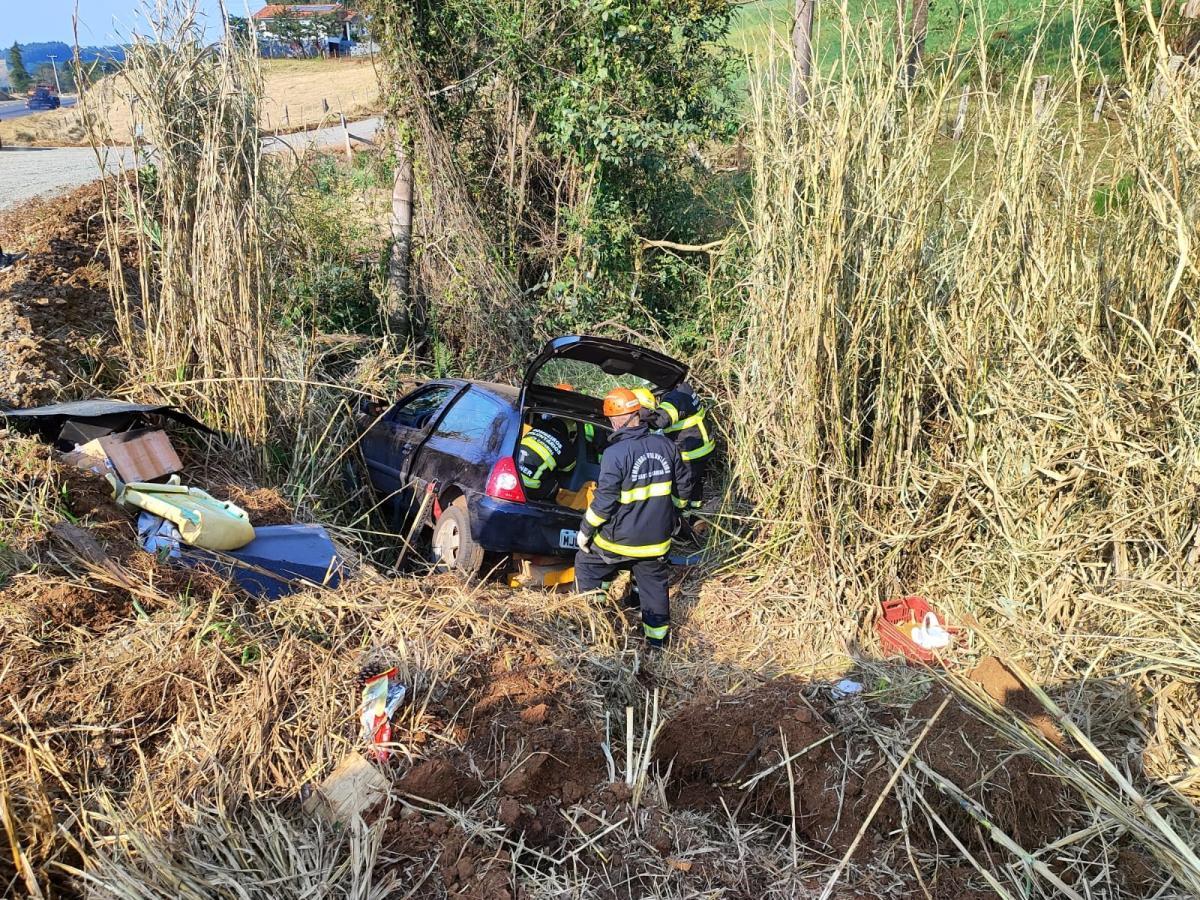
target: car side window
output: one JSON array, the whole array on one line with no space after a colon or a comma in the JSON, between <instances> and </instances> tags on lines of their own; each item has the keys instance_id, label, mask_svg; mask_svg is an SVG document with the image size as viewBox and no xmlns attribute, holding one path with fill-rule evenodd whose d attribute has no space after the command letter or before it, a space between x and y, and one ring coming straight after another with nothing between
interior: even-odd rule
<instances>
[{"instance_id":1,"label":"car side window","mask_svg":"<svg viewBox=\"0 0 1200 900\"><path fill-rule=\"evenodd\" d=\"M464 442L481 444L487 441L494 430L494 423L504 409L498 402L472 389L462 396L449 410L434 433L434 437Z\"/></svg>"},{"instance_id":2,"label":"car side window","mask_svg":"<svg viewBox=\"0 0 1200 900\"><path fill-rule=\"evenodd\" d=\"M391 411L388 418L391 423L404 427L416 429L424 428L430 420L457 389L450 386L436 386L419 393Z\"/></svg>"}]
</instances>

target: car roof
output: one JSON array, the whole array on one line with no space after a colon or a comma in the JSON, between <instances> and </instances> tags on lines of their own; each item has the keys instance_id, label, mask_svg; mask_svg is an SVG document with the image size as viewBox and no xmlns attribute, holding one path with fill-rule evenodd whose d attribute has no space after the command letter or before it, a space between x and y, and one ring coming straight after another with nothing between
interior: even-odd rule
<instances>
[{"instance_id":1,"label":"car roof","mask_svg":"<svg viewBox=\"0 0 1200 900\"><path fill-rule=\"evenodd\" d=\"M470 386L475 390L489 395L503 403L515 407L519 400L519 389L514 386L496 382L449 378L431 380L424 384L441 384L455 387Z\"/></svg>"}]
</instances>

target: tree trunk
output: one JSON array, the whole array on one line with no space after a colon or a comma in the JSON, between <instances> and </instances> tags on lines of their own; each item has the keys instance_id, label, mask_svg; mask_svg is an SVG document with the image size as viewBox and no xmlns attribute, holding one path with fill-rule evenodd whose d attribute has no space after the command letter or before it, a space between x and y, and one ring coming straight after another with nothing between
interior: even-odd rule
<instances>
[{"instance_id":1,"label":"tree trunk","mask_svg":"<svg viewBox=\"0 0 1200 900\"><path fill-rule=\"evenodd\" d=\"M812 30L816 0L796 0L794 25L792 33L793 65L791 87L792 98L797 108L803 107L808 102L812 60Z\"/></svg>"},{"instance_id":2,"label":"tree trunk","mask_svg":"<svg viewBox=\"0 0 1200 900\"><path fill-rule=\"evenodd\" d=\"M911 86L915 81L920 64L927 33L929 0L913 0L913 8L906 59L905 72L905 84Z\"/></svg>"},{"instance_id":3,"label":"tree trunk","mask_svg":"<svg viewBox=\"0 0 1200 900\"><path fill-rule=\"evenodd\" d=\"M412 239L414 188L414 177L412 151L406 140L402 136L395 141L396 161L392 197L391 227L392 247L389 261L387 318L390 329L407 337L411 335L410 270Z\"/></svg>"}]
</instances>

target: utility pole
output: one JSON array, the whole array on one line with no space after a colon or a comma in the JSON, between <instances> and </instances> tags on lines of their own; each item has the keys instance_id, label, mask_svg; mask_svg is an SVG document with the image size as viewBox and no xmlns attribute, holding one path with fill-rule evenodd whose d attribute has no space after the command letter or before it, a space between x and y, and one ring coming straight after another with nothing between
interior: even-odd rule
<instances>
[{"instance_id":1,"label":"utility pole","mask_svg":"<svg viewBox=\"0 0 1200 900\"><path fill-rule=\"evenodd\" d=\"M410 273L412 246L414 195L414 171L413 162L414 142L402 131L395 139L396 164L394 175L390 224L393 243L389 259L388 274L389 289L387 318L390 329L411 340L413 324L410 307Z\"/></svg>"},{"instance_id":2,"label":"utility pole","mask_svg":"<svg viewBox=\"0 0 1200 900\"><path fill-rule=\"evenodd\" d=\"M48 57L51 62L54 75L56 90L60 97L62 92L57 69L56 60L56 55L48 55Z\"/></svg>"}]
</instances>

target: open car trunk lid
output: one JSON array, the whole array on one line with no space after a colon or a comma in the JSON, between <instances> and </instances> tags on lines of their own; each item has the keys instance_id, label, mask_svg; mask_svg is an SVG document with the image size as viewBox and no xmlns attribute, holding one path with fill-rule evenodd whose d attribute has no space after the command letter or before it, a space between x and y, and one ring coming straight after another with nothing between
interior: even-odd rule
<instances>
[{"instance_id":1,"label":"open car trunk lid","mask_svg":"<svg viewBox=\"0 0 1200 900\"><path fill-rule=\"evenodd\" d=\"M607 426L607 420L602 413L602 397L613 387L647 387L660 394L673 388L685 378L688 370L686 365L664 354L617 340L589 336L567 335L550 340L527 367L521 390L520 404L522 416L529 411L545 412ZM570 390L558 388L558 384L570 384Z\"/></svg>"}]
</instances>

